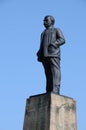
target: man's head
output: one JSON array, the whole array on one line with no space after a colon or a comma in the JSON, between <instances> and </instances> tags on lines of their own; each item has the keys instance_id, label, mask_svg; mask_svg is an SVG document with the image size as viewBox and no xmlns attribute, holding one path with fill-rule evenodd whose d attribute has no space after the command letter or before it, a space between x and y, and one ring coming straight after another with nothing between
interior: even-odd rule
<instances>
[{"instance_id":1,"label":"man's head","mask_svg":"<svg viewBox=\"0 0 86 130\"><path fill-rule=\"evenodd\" d=\"M55 21L54 17L49 15L48 15L44 17L44 26L47 28L53 25L54 25Z\"/></svg>"}]
</instances>

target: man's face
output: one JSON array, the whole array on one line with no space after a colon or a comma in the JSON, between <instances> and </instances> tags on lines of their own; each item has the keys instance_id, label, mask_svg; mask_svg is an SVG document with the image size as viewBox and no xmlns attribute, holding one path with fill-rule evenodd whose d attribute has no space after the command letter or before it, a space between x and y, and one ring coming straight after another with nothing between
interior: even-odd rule
<instances>
[{"instance_id":1,"label":"man's face","mask_svg":"<svg viewBox=\"0 0 86 130\"><path fill-rule=\"evenodd\" d=\"M46 17L44 20L44 26L47 28L51 26L52 25L52 21L51 21L50 17Z\"/></svg>"}]
</instances>

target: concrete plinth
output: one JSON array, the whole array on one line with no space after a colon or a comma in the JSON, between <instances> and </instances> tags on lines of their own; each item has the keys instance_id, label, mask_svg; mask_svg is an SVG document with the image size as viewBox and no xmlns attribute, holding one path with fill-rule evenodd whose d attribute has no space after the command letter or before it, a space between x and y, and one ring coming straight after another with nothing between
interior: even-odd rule
<instances>
[{"instance_id":1,"label":"concrete plinth","mask_svg":"<svg viewBox=\"0 0 86 130\"><path fill-rule=\"evenodd\" d=\"M23 130L76 130L76 102L71 98L70 98L63 96L57 95L52 93L50 94L43 94L35 96L32 96L28 99L27 100L26 105L25 116Z\"/></svg>"}]
</instances>

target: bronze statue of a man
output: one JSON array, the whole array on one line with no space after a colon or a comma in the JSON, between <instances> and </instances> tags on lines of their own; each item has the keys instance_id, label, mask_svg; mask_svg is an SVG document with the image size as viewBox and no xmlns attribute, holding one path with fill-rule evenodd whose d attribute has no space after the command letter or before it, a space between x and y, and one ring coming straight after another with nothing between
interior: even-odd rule
<instances>
[{"instance_id":1,"label":"bronze statue of a man","mask_svg":"<svg viewBox=\"0 0 86 130\"><path fill-rule=\"evenodd\" d=\"M53 92L57 94L60 94L60 82L61 78L60 67L60 46L64 44L65 42L64 36L63 35L60 29L56 28L54 28L54 26L55 20L53 16L47 15L49 16L45 16L44 21L45 30L42 32L41 37L40 43L40 47L37 53L39 63L40 62L42 62L45 72L46 78L46 92L48 93Z\"/></svg>"}]
</instances>

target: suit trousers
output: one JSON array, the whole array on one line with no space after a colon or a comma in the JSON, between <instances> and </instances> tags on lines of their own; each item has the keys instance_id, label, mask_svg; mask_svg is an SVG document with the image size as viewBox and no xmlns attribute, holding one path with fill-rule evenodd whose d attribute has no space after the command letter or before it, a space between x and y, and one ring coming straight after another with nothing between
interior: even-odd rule
<instances>
[{"instance_id":1,"label":"suit trousers","mask_svg":"<svg viewBox=\"0 0 86 130\"><path fill-rule=\"evenodd\" d=\"M60 86L61 75L60 68L60 58L56 57L47 57L43 59L42 63L45 71L46 79L46 91L49 92L53 92L59 94Z\"/></svg>"}]
</instances>

